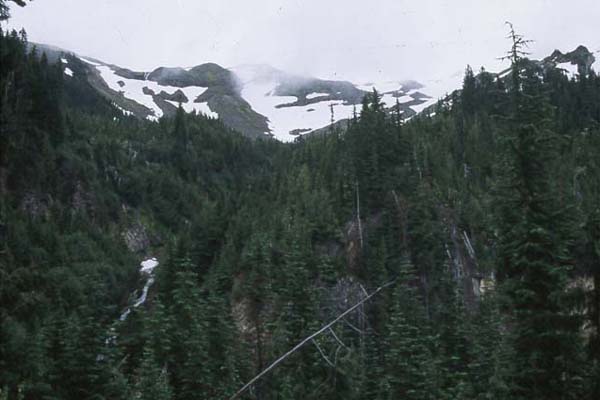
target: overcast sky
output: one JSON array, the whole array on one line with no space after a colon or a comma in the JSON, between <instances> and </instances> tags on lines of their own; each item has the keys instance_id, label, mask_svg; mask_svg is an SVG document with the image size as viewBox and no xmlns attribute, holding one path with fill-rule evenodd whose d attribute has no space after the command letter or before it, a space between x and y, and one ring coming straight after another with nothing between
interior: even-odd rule
<instances>
[{"instance_id":1,"label":"overcast sky","mask_svg":"<svg viewBox=\"0 0 600 400\"><path fill-rule=\"evenodd\" d=\"M227 67L248 63L267 63L279 68L326 78L347 79L359 82L393 79L429 79L462 70L468 63L478 69L482 64L492 70L499 68L497 59L509 48L504 21L511 21L519 32L536 42L530 48L533 56L546 56L555 48L570 50L579 44L587 45L592 51L600 51L600 4L596 0L281 0L35 0L23 9L13 6L10 27L25 27L31 40L61 47L111 63L134 69L149 70L159 66L190 66L208 62L215 62Z\"/></svg>"}]
</instances>

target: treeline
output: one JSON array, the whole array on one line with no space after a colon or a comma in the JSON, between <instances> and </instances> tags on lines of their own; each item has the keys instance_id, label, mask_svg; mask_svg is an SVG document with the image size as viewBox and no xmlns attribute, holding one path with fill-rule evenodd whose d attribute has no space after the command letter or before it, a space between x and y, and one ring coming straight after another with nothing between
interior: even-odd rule
<instances>
[{"instance_id":1,"label":"treeline","mask_svg":"<svg viewBox=\"0 0 600 400\"><path fill-rule=\"evenodd\" d=\"M174 119L154 123L127 117L93 93L83 76L64 77L61 64L49 65L42 55L27 50L25 35L2 32L0 90L2 96L2 183L0 197L0 300L0 394L6 398L93 398L188 399L227 398L282 354L385 282L394 284L286 360L241 396L250 399L593 399L599 396L600 202L600 79L594 73L571 80L557 70L546 70L520 56L517 39L511 55L512 73L502 80L487 72L466 70L463 88L436 107L434 116L421 115L406 123L400 114L387 111L376 92L366 97L359 113L344 130L333 128L328 134L302 138L290 145L268 140L250 141L217 121L179 111ZM137 263L152 254L161 260L147 306L134 310L124 323L117 319L137 281ZM137 250L127 246L122 234L134 226L147 233L148 241ZM89 101L77 104L83 93Z\"/></svg>"}]
</instances>

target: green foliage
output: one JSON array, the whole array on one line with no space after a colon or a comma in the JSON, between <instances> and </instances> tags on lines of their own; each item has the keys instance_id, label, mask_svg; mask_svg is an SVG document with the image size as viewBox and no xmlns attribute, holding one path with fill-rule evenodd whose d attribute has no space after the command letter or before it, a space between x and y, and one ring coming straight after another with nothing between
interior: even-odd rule
<instances>
[{"instance_id":1,"label":"green foliage","mask_svg":"<svg viewBox=\"0 0 600 400\"><path fill-rule=\"evenodd\" d=\"M282 354L362 298L367 291L393 279L396 283L287 359L244 394L245 398L431 399L596 398L599 366L599 222L600 79L594 74L571 81L517 57L513 74L502 80L487 72L466 70L463 90L437 106L436 117L418 116L405 124L400 113L388 113L376 91L365 97L362 109L344 130L333 128L329 134L302 138L293 144L247 139L214 120L178 111L175 118L151 122L124 116L78 78L63 80L62 66L49 64L36 50L27 51L25 34L0 32L0 124L0 398L160 398L165 399L226 398ZM139 280L136 264L151 253L161 260L147 301L124 322L117 319ZM131 232L145 231L147 239L137 248L123 239ZM586 348L579 339L584 319L590 332ZM579 296L571 289L580 282L595 282Z\"/></svg>"}]
</instances>

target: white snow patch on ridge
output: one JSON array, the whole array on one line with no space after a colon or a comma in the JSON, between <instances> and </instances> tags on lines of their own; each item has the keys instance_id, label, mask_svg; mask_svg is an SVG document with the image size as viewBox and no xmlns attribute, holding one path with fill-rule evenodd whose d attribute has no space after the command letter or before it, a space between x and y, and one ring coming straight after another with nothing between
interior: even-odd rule
<instances>
[{"instance_id":1,"label":"white snow patch on ridge","mask_svg":"<svg viewBox=\"0 0 600 400\"><path fill-rule=\"evenodd\" d=\"M72 77L74 76L73 72L70 68L66 67L65 68L64 73L69 76Z\"/></svg>"},{"instance_id":2,"label":"white snow patch on ridge","mask_svg":"<svg viewBox=\"0 0 600 400\"><path fill-rule=\"evenodd\" d=\"M329 96L329 93L324 93L315 92L308 94L305 96L307 100L308 99L313 99L318 97Z\"/></svg>"},{"instance_id":3,"label":"white snow patch on ridge","mask_svg":"<svg viewBox=\"0 0 600 400\"><path fill-rule=\"evenodd\" d=\"M369 92L373 92L372 91L374 87L378 92L383 93L387 92L398 91L402 88L402 84L398 81L386 81L382 82L370 82L362 84L355 85L358 89Z\"/></svg>"},{"instance_id":4,"label":"white snow patch on ridge","mask_svg":"<svg viewBox=\"0 0 600 400\"><path fill-rule=\"evenodd\" d=\"M129 116L133 114L131 111L126 110L117 104L113 102L112 104L118 109L126 116Z\"/></svg>"},{"instance_id":5,"label":"white snow patch on ridge","mask_svg":"<svg viewBox=\"0 0 600 400\"><path fill-rule=\"evenodd\" d=\"M152 114L147 117L148 119L155 120L163 116L163 111L154 100L152 94L148 94L144 93L144 88L149 89L157 95L164 91L166 94L173 94L178 91L182 92L188 100L188 101L181 104L186 112L195 112L204 114L210 117L218 118L218 114L210 110L207 103L193 103L196 99L208 89L206 87L194 86L183 87L165 86L161 85L156 82L148 80L141 80L124 78L116 74L109 66L96 64L94 65L109 88L115 91L123 94L123 96L140 104L151 110ZM175 102L170 102L176 106L179 105ZM88 61L82 58L86 63Z\"/></svg>"},{"instance_id":6,"label":"white snow patch on ridge","mask_svg":"<svg viewBox=\"0 0 600 400\"><path fill-rule=\"evenodd\" d=\"M397 98L398 102L402 104L402 103L406 103L414 100L411 96L407 95L405 95Z\"/></svg>"},{"instance_id":7,"label":"white snow patch on ridge","mask_svg":"<svg viewBox=\"0 0 600 400\"><path fill-rule=\"evenodd\" d=\"M564 62L556 65L557 68L563 70L569 78L570 79L572 79L578 76L578 67L576 64L572 64L569 62Z\"/></svg>"},{"instance_id":8,"label":"white snow patch on ridge","mask_svg":"<svg viewBox=\"0 0 600 400\"><path fill-rule=\"evenodd\" d=\"M208 117L215 118L219 117L218 113L212 111L209 106L207 102L194 103L190 101L186 103L181 103L184 110L189 113L194 112L203 114ZM167 100L166 101L178 108L179 103L175 101Z\"/></svg>"},{"instance_id":9,"label":"white snow patch on ridge","mask_svg":"<svg viewBox=\"0 0 600 400\"><path fill-rule=\"evenodd\" d=\"M401 104L404 103L410 102L416 99L408 95L404 95L399 97L394 97L391 93L387 93L382 95L381 100L385 105L387 107L391 107L395 106L397 101Z\"/></svg>"},{"instance_id":10,"label":"white snow patch on ridge","mask_svg":"<svg viewBox=\"0 0 600 400\"><path fill-rule=\"evenodd\" d=\"M100 66L101 64L95 62L82 57L78 57L81 58L79 59L91 65L96 66Z\"/></svg>"}]
</instances>

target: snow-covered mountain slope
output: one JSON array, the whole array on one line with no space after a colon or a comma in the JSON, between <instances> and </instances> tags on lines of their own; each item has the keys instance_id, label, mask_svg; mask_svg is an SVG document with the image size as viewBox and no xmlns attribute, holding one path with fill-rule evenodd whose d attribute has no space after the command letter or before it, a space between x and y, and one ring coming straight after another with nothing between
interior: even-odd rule
<instances>
[{"instance_id":1,"label":"snow-covered mountain slope","mask_svg":"<svg viewBox=\"0 0 600 400\"><path fill-rule=\"evenodd\" d=\"M149 72L138 72L123 68L95 59L64 52L60 57L65 69L65 79L85 79L99 93L125 114L156 121L163 116L173 116L180 103L186 112L193 112L220 119L224 124L251 137L259 137L269 132L266 118L258 113L240 96L236 78L231 71L212 63L203 64L190 68L169 68L161 67Z\"/></svg>"},{"instance_id":2,"label":"snow-covered mountain slope","mask_svg":"<svg viewBox=\"0 0 600 400\"><path fill-rule=\"evenodd\" d=\"M132 79L118 74L119 70L113 67L80 57L81 60L93 66L99 73L101 77L111 90L120 94L127 99L134 101L149 110L149 112L146 118L156 120L164 115L164 101L170 104L174 107L178 107L179 102L187 112L194 112L218 119L218 114L210 109L207 102L197 102L199 98L209 87L196 86L192 85L183 87L164 85L148 79L148 75L144 75L144 79Z\"/></svg>"},{"instance_id":3,"label":"snow-covered mountain slope","mask_svg":"<svg viewBox=\"0 0 600 400\"><path fill-rule=\"evenodd\" d=\"M248 65L227 69L211 63L203 64L190 68L175 68L159 67L150 72L134 71L88 57L77 55L51 46L37 45L64 63L65 79L86 79L94 89L125 114L156 121L163 116L173 116L179 103L188 112L195 112L219 119L225 124L251 137L270 136L282 141L292 141L300 135L310 133L351 117L355 111L359 112L364 95L376 88L389 108L399 106L405 118L409 118L436 101L443 93L431 95L423 84L413 81L405 81L355 84L347 81L327 80L291 74L265 65Z\"/></svg>"},{"instance_id":4,"label":"snow-covered mountain slope","mask_svg":"<svg viewBox=\"0 0 600 400\"><path fill-rule=\"evenodd\" d=\"M269 133L279 140L286 141L292 141L299 135L326 126L331 123L332 117L336 120L350 118L354 110L354 105L359 103L363 93L351 86L356 92L354 101L347 101L340 90L334 89L334 85L319 85L320 81L307 78L301 78L292 76L266 66L251 66L238 67L233 69L238 78L241 96L251 105L254 110L268 118ZM296 90L290 88L295 82Z\"/></svg>"},{"instance_id":5,"label":"snow-covered mountain slope","mask_svg":"<svg viewBox=\"0 0 600 400\"><path fill-rule=\"evenodd\" d=\"M251 137L273 137L282 141L292 141L301 135L328 131L327 127L333 122L343 127L343 121L360 111L362 101L365 95L375 89L379 92L386 107L391 111L398 107L405 120L431 108L437 102L461 87L464 71L451 71L445 76L431 77L420 82L409 80L352 83L347 81L322 79L291 74L266 65L244 65L227 69L213 63L208 63L189 68L175 68L159 67L150 72L137 72L94 59L73 54L51 46L37 45L49 54L49 59L60 60L64 63L65 79L86 79L94 89L125 114L153 120L174 114L179 104L188 112L200 113L213 118L218 118L226 125ZM572 78L591 72L595 57L583 45L565 54L557 50L543 60L533 62L545 68L557 68ZM507 70L499 73L499 78L503 79L511 72Z\"/></svg>"},{"instance_id":6,"label":"snow-covered mountain slope","mask_svg":"<svg viewBox=\"0 0 600 400\"><path fill-rule=\"evenodd\" d=\"M290 141L300 135L310 133L323 128L334 122L350 118L355 111L360 111L360 105L365 94L375 88L381 93L383 102L389 107L395 107L397 103L406 118L411 117L424 108L438 100L422 92L424 85L413 81L354 84L346 81L325 80L289 74L266 65L245 65L232 68L238 79L241 96L259 113L266 116L268 120L270 133L279 140Z\"/></svg>"}]
</instances>

